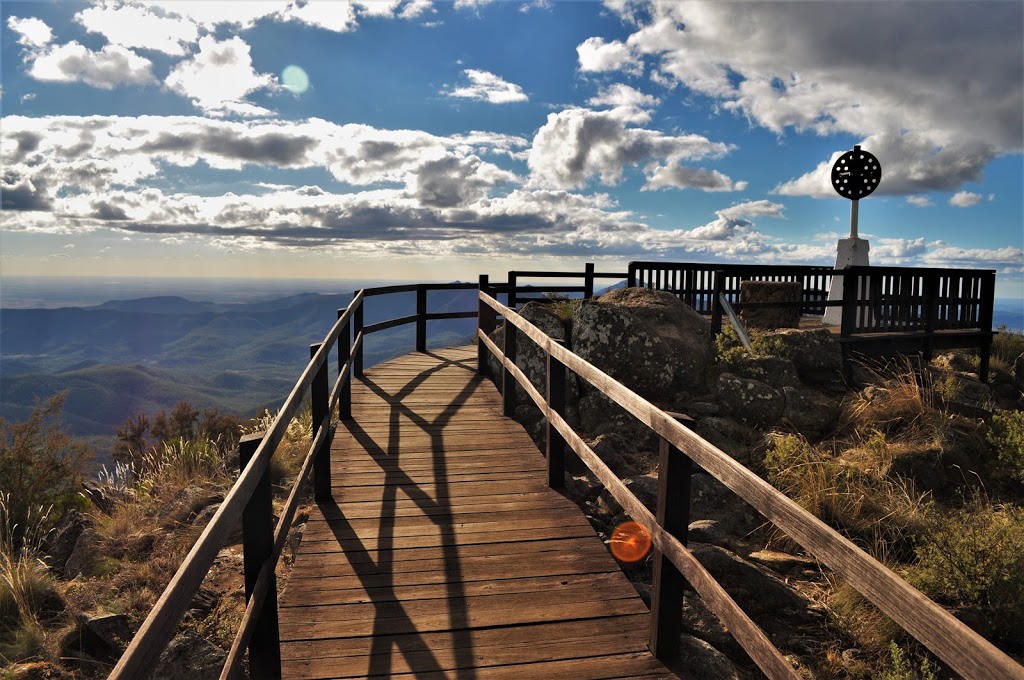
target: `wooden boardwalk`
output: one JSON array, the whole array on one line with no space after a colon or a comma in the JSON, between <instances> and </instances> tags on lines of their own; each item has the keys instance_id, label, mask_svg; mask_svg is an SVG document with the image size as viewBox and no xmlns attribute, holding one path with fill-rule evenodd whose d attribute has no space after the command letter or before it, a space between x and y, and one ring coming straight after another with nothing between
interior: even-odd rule
<instances>
[{"instance_id":1,"label":"wooden boardwalk","mask_svg":"<svg viewBox=\"0 0 1024 680\"><path fill-rule=\"evenodd\" d=\"M365 378L353 384L353 421L340 424L332 449L333 503L321 504L312 513L279 607L284 678L670 678L677 677L651 656L647 648L649 612L576 505L547 486L543 457L520 425L502 416L500 395L489 381L475 375L475 346L408 355L367 370Z\"/></svg>"}]
</instances>

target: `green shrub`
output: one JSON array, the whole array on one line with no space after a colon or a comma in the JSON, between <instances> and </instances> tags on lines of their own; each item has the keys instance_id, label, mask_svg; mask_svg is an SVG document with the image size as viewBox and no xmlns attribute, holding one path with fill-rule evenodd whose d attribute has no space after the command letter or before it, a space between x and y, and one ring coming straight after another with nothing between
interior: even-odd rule
<instances>
[{"instance_id":1,"label":"green shrub","mask_svg":"<svg viewBox=\"0 0 1024 680\"><path fill-rule=\"evenodd\" d=\"M25 528L31 508L39 506L57 506L54 518L61 516L67 502L77 497L81 482L87 472L93 454L89 448L66 433L62 421L62 408L67 393L60 393L47 400L38 402L26 422L12 423L0 418L0 488L8 494L6 511L9 515L11 526Z\"/></svg>"},{"instance_id":2,"label":"green shrub","mask_svg":"<svg viewBox=\"0 0 1024 680\"><path fill-rule=\"evenodd\" d=\"M906 651L894 642L890 642L890 654L891 668L881 673L880 680L936 680L938 676L936 675L937 669L926 657L922 656L917 664L912 661L910 653Z\"/></svg>"},{"instance_id":3,"label":"green shrub","mask_svg":"<svg viewBox=\"0 0 1024 680\"><path fill-rule=\"evenodd\" d=\"M911 581L934 599L958 609L965 609L989 626L993 638L1018 650L1023 647L1020 633L1024 628L1024 509L1007 506L998 506L985 502L975 502L965 509L952 512L935 520L918 549L919 560L911 575Z\"/></svg>"},{"instance_id":4,"label":"green shrub","mask_svg":"<svg viewBox=\"0 0 1024 680\"><path fill-rule=\"evenodd\" d=\"M1019 481L1024 482L1024 411L1002 411L994 414L986 438L987 442L995 452L1000 465L1006 469L1008 473Z\"/></svg>"},{"instance_id":5,"label":"green shrub","mask_svg":"<svg viewBox=\"0 0 1024 680\"><path fill-rule=\"evenodd\" d=\"M1006 324L1002 324L997 327L998 334L994 336L992 344L992 357L1010 367L1017 357L1024 353L1024 331L1015 331L1009 330Z\"/></svg>"}]
</instances>

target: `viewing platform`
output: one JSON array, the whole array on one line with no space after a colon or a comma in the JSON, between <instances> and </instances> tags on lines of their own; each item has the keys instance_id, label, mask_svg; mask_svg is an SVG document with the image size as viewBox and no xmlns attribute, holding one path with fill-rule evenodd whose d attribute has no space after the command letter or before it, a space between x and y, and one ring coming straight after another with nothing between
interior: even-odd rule
<instances>
[{"instance_id":1,"label":"viewing platform","mask_svg":"<svg viewBox=\"0 0 1024 680\"><path fill-rule=\"evenodd\" d=\"M702 602L767 678L795 680L801 676L787 657L688 547L691 479L696 470L707 473L818 562L963 677L1024 680L1024 667L739 461L545 332L517 312L517 304L547 294L595 295L595 278L670 292L700 313L710 313L712 334L721 330L723 313L766 307L795 307L803 317L842 304L841 342L845 360L867 351L922 353L948 347L976 347L983 380L992 338L992 271L875 268L735 267L686 263L631 263L627 273L598 273L587 263L582 285L523 286L523 279L572 277L569 272L509 272L507 282L411 284L359 290L320 343L310 345L310 359L267 431L242 438L238 452L243 470L109 676L134 680L152 673L222 547L242 520L246 608L221 674L222 680L241 676L246 665L251 678L670 678L687 665L680 648L684 591ZM642 502L566 420L569 379L580 389L598 392L657 437L657 502ZM587 467L593 479L649 537L652 549L649 610L578 507L561 493L568 454ZM283 505L274 507L270 478L271 460L308 394L312 412L311 443ZM363 371L367 335L414 323L414 352ZM801 300L782 303L748 303L738 298L742 281L800 281ZM443 349L428 347L429 322L475 319L474 345ZM312 506L286 587L279 592L275 570L292 533L300 503ZM405 316L363 322L368 299L392 294L415 296ZM519 390L543 417L542 451L513 419ZM536 385L516 361L520 342L542 360ZM429 311L429 295L461 295L462 308ZM826 278L846 276L843 301L826 300Z\"/></svg>"},{"instance_id":2,"label":"viewing platform","mask_svg":"<svg viewBox=\"0 0 1024 680\"><path fill-rule=\"evenodd\" d=\"M352 419L339 425L331 451L334 502L320 502L313 510L279 607L283 678L425 677L464 678L659 678L676 677L648 652L648 610L577 506L547 485L545 460L521 425L502 415L502 399L492 383L475 373L476 349L472 346L408 355L374 367L352 385Z\"/></svg>"}]
</instances>

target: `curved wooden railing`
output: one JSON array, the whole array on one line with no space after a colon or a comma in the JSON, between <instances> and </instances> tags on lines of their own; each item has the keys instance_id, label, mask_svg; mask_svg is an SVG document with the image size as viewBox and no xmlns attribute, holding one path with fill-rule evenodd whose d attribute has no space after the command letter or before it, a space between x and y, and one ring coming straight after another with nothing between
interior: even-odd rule
<instances>
[{"instance_id":1,"label":"curved wooden railing","mask_svg":"<svg viewBox=\"0 0 1024 680\"><path fill-rule=\"evenodd\" d=\"M477 311L428 313L428 294L432 291L478 289L477 284L414 284L358 290L347 308L339 310L337 320L322 342L310 346L310 360L266 433L244 437L240 444L241 473L111 673L111 678L136 680L151 674L226 539L238 522L242 520L246 609L220 678L225 679L238 676L246 649L250 654L250 677L280 677L280 653L277 632L276 567L301 498L301 488L312 474L315 500L331 499L330 455L333 413L343 420L351 418L351 378L362 376L364 338L372 333L407 324L416 323L416 351L425 351L428 321L476 317ZM284 436L287 426L299 409L307 392L311 396L313 440L275 526L268 469L270 462ZM416 292L416 314L364 325L364 301L371 296ZM334 385L329 389L328 357L337 344L338 370Z\"/></svg>"},{"instance_id":2,"label":"curved wooden railing","mask_svg":"<svg viewBox=\"0 0 1024 680\"><path fill-rule=\"evenodd\" d=\"M844 537L735 460L663 411L580 357L482 290L479 294L481 327L476 338L502 365L501 387L505 396L506 415L514 408L514 382L529 394L546 419L549 484L561 486L566 444L579 456L631 518L647 528L656 551L652 595L651 651L660 658L670 658L678 651L683 576L690 583L756 663L770 678L798 678L797 672L685 546L691 464L702 467L846 581L964 678L1024 679L1023 667ZM567 368L636 418L660 436L658 511L653 515L565 421L564 383ZM547 354L547 395L542 395L515 363L516 336L521 333ZM497 314L503 316L504 348L499 348L489 337ZM486 372L486 353L481 350L478 370Z\"/></svg>"}]
</instances>

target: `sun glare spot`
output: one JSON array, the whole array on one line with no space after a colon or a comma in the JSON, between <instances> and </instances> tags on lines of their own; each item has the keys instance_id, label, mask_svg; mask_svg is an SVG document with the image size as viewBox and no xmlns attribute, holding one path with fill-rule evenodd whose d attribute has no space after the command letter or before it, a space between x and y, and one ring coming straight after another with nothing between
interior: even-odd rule
<instances>
[{"instance_id":1,"label":"sun glare spot","mask_svg":"<svg viewBox=\"0 0 1024 680\"><path fill-rule=\"evenodd\" d=\"M609 547L613 555L620 561L629 563L641 561L649 552L652 544L650 535L646 528L634 521L628 521L616 527L612 534Z\"/></svg>"},{"instance_id":2,"label":"sun glare spot","mask_svg":"<svg viewBox=\"0 0 1024 680\"><path fill-rule=\"evenodd\" d=\"M307 90L309 86L309 78L305 70L296 65L288 65L283 70L281 76L281 80L284 87L296 94L301 94Z\"/></svg>"}]
</instances>

